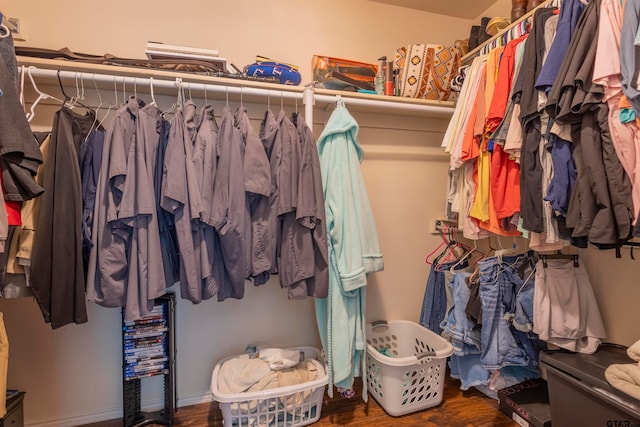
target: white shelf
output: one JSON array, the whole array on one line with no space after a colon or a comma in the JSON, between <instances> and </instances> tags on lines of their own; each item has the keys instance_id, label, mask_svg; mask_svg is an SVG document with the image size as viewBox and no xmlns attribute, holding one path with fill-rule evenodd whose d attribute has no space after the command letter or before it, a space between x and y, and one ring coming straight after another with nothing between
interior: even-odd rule
<instances>
[{"instance_id":1,"label":"white shelf","mask_svg":"<svg viewBox=\"0 0 640 427\"><path fill-rule=\"evenodd\" d=\"M49 85L57 84L58 73L65 82L65 87L75 86L74 80L83 79L85 88L91 89L94 83L100 88L113 90L115 84L120 89L124 83L130 91L135 87L137 92L149 93L151 81L156 94L175 94L179 84L186 90L190 90L201 97L205 90L209 99L223 99L232 95L236 97L243 96L246 102L265 102L265 98L270 97L273 104L280 98L287 100L288 104L299 101L311 100L314 109L326 109L334 105L339 95L350 110L401 115L412 115L443 119L451 118L456 104L452 102L424 100L320 89L308 89L305 95L305 86L292 86L238 79L214 77L203 75L137 67L129 67L86 63L63 60L53 60L30 57L18 56L18 62L20 66L32 67L32 76L38 80L45 79L50 81Z\"/></svg>"}]
</instances>

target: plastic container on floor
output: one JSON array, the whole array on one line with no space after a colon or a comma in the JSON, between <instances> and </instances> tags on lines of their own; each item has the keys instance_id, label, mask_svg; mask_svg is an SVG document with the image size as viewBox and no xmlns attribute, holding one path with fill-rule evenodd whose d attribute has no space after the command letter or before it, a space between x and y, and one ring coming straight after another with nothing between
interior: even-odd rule
<instances>
[{"instance_id":1,"label":"plastic container on floor","mask_svg":"<svg viewBox=\"0 0 640 427\"><path fill-rule=\"evenodd\" d=\"M453 347L449 342L421 325L410 321L396 320L373 322L367 326L367 346L368 392L383 408L389 415L398 416L436 406L442 401L447 357L453 353Z\"/></svg>"},{"instance_id":2,"label":"plastic container on floor","mask_svg":"<svg viewBox=\"0 0 640 427\"><path fill-rule=\"evenodd\" d=\"M222 364L231 357L223 359L216 364L212 373L211 390L214 399L218 401L223 417L225 427L241 426L297 427L309 425L317 421L320 417L325 387L328 382L327 369L319 349L311 347L291 347L304 353L304 360L314 359L320 362L325 367L323 375L315 380L292 386L280 387L257 392L249 392L230 394L221 392L218 387L218 377Z\"/></svg>"}]
</instances>

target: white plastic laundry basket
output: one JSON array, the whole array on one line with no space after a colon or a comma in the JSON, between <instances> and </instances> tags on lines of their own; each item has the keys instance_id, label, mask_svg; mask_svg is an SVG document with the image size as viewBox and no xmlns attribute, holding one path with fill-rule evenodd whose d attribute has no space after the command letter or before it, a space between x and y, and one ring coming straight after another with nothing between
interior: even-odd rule
<instances>
[{"instance_id":1,"label":"white plastic laundry basket","mask_svg":"<svg viewBox=\"0 0 640 427\"><path fill-rule=\"evenodd\" d=\"M393 321L377 321L367 326L367 349L368 391L387 413L393 416L399 416L438 405L443 399L444 380L447 357L453 353L453 347L449 342L421 325L410 321L397 320Z\"/></svg>"},{"instance_id":2,"label":"white plastic laundry basket","mask_svg":"<svg viewBox=\"0 0 640 427\"><path fill-rule=\"evenodd\" d=\"M224 358L216 364L212 373L211 390L213 397L219 404L223 417L225 427L239 426L256 427L295 427L304 426L314 423L320 418L325 388L328 381L326 366L319 349L311 347L291 347L304 353L305 359L314 359L320 362L325 367L323 375L315 380L292 386L281 387L258 392L250 392L230 394L222 393L218 387L218 378L220 369L223 363L232 357Z\"/></svg>"}]
</instances>

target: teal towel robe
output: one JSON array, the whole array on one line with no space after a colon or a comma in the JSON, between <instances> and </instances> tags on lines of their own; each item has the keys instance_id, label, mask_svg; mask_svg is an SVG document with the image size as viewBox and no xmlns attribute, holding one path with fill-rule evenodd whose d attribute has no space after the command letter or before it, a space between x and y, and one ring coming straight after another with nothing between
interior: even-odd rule
<instances>
[{"instance_id":1,"label":"teal towel robe","mask_svg":"<svg viewBox=\"0 0 640 427\"><path fill-rule=\"evenodd\" d=\"M318 146L326 211L329 257L329 293L327 299L316 299L316 315L322 343L329 367L329 396L333 396L333 385L342 389L352 388L355 376L363 377L363 400L367 401L366 380L366 328L365 319L367 274L383 270L383 260L374 219L360 167L364 152L357 141L358 125L340 100L318 141Z\"/></svg>"}]
</instances>

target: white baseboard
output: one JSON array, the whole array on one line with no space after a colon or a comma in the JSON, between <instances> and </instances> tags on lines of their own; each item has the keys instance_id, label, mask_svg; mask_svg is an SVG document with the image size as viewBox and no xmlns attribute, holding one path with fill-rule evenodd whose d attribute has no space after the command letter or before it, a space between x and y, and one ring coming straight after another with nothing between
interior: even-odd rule
<instances>
[{"instance_id":1,"label":"white baseboard","mask_svg":"<svg viewBox=\"0 0 640 427\"><path fill-rule=\"evenodd\" d=\"M25 427L66 427L82 425L122 418L123 412L123 407L119 406L91 413L62 416L54 420L36 421L32 421L26 420ZM211 402L212 398L210 391L202 394L178 399L178 408L182 407ZM141 406L143 411L151 411L161 409L164 403L162 400L156 400L154 401L142 402Z\"/></svg>"}]
</instances>

